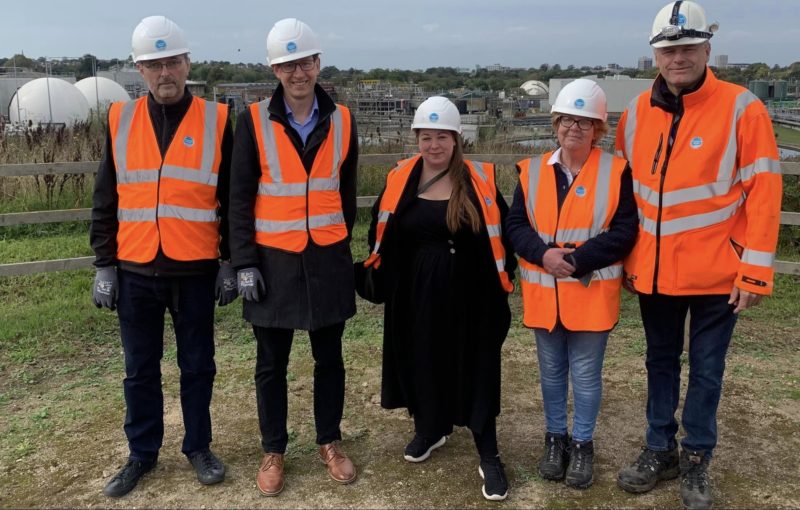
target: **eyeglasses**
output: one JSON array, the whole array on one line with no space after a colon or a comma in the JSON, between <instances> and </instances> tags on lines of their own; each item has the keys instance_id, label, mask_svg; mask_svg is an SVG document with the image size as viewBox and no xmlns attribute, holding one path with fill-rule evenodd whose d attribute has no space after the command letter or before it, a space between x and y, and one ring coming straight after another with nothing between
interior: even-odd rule
<instances>
[{"instance_id":1,"label":"eyeglasses","mask_svg":"<svg viewBox=\"0 0 800 510\"><path fill-rule=\"evenodd\" d=\"M581 119L577 119L570 117L566 116L562 116L559 120L560 125L568 129L577 123L578 128L581 130L588 130L592 128L594 124L592 120L583 118Z\"/></svg>"},{"instance_id":2,"label":"eyeglasses","mask_svg":"<svg viewBox=\"0 0 800 510\"><path fill-rule=\"evenodd\" d=\"M317 60L313 59L299 62L295 61L278 64L279 69L284 73L289 74L295 72L297 67L304 71L308 71L314 68Z\"/></svg>"},{"instance_id":3,"label":"eyeglasses","mask_svg":"<svg viewBox=\"0 0 800 510\"><path fill-rule=\"evenodd\" d=\"M142 62L141 65L150 71L156 71L161 72L163 68L166 68L169 72L179 67L184 61L183 59L172 59L165 61L161 62L155 61L150 61Z\"/></svg>"}]
</instances>

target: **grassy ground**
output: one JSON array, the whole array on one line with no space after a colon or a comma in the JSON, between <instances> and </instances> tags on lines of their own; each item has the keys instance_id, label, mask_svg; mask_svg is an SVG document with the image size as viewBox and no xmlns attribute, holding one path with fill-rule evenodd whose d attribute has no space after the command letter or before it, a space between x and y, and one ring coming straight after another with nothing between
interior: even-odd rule
<instances>
[{"instance_id":1,"label":"grassy ground","mask_svg":"<svg viewBox=\"0 0 800 510\"><path fill-rule=\"evenodd\" d=\"M796 147L800 147L800 130L774 125L774 130L777 142L782 145L790 145Z\"/></svg>"}]
</instances>

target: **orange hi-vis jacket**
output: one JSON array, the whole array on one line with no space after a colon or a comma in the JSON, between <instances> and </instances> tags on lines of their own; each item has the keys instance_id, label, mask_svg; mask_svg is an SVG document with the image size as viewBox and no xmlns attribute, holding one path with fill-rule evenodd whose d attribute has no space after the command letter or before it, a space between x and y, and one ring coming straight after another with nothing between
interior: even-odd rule
<instances>
[{"instance_id":1,"label":"orange hi-vis jacket","mask_svg":"<svg viewBox=\"0 0 800 510\"><path fill-rule=\"evenodd\" d=\"M619 183L627 164L625 160L593 148L587 160L573 182L559 212L554 166L547 164L552 153L520 161L520 184L525 200L525 206L531 227L545 243L563 247L568 244L577 248L590 239L608 230L619 203ZM557 279L537 265L519 258L523 303L523 322L527 327L554 330L559 320L566 329L573 331L608 331L618 322L622 276L622 261L594 271L588 287L573 277Z\"/></svg>"},{"instance_id":2,"label":"orange hi-vis jacket","mask_svg":"<svg viewBox=\"0 0 800 510\"><path fill-rule=\"evenodd\" d=\"M137 263L146 263L155 259L160 245L165 255L173 260L186 261L215 259L219 257L219 233L218 202L216 196L223 135L227 119L227 106L194 98L162 159L157 140L147 107L147 96L133 101L113 103L109 111L109 126L117 181L119 229L117 235L117 259Z\"/></svg>"},{"instance_id":3,"label":"orange hi-vis jacket","mask_svg":"<svg viewBox=\"0 0 800 510\"><path fill-rule=\"evenodd\" d=\"M636 245L625 261L625 276L638 292L672 295L729 294L734 286L758 294L770 294L773 286L773 267L779 227L782 192L779 157L770 118L764 106L756 96L740 86L719 80L707 68L705 80L698 90L682 95L683 111L674 138L670 136L674 115L651 103L652 90L641 94L631 102L618 123L616 143L618 154L628 159L632 168L635 197L639 211L640 227Z\"/></svg>"},{"instance_id":4,"label":"orange hi-vis jacket","mask_svg":"<svg viewBox=\"0 0 800 510\"><path fill-rule=\"evenodd\" d=\"M502 241L502 224L500 210L496 202L496 196L495 169L493 164L474 161L465 161L470 173L470 179L479 202L482 215L489 237L492 253L498 273L501 287L508 293L513 292L514 287L505 269L505 251ZM395 211L414 167L422 155L418 155L399 161L396 167L389 172L385 189L381 199L376 230L376 238L372 253L364 263L365 267L380 267L380 256L379 251L385 230L390 217Z\"/></svg>"},{"instance_id":5,"label":"orange hi-vis jacket","mask_svg":"<svg viewBox=\"0 0 800 510\"><path fill-rule=\"evenodd\" d=\"M309 234L316 245L324 246L331 245L346 238L348 234L343 212L340 193L340 168L350 146L351 120L349 109L341 105L336 105L326 139L320 145L310 172L306 172L301 158L281 123L269 120L268 100L252 104L250 108L255 129L261 168L261 173L255 207L256 244L296 253L302 252L307 245Z\"/></svg>"}]
</instances>

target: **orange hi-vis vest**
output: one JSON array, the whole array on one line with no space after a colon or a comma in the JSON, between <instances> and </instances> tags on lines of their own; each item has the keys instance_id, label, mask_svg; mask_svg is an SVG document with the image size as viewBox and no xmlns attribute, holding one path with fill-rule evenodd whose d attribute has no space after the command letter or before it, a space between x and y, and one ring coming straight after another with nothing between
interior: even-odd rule
<instances>
[{"instance_id":1,"label":"orange hi-vis vest","mask_svg":"<svg viewBox=\"0 0 800 510\"><path fill-rule=\"evenodd\" d=\"M552 153L520 161L520 184L524 195L527 214L531 227L545 243L563 247L569 243L577 248L590 239L608 230L619 203L619 185L627 161L593 148L587 160L573 182L559 212L554 166L547 164ZM523 320L526 327L553 330L559 320L566 329L573 331L604 331L612 329L618 320L622 277L622 261L594 271L588 287L573 277L555 279L540 266L519 258L524 313Z\"/></svg>"},{"instance_id":2,"label":"orange hi-vis vest","mask_svg":"<svg viewBox=\"0 0 800 510\"><path fill-rule=\"evenodd\" d=\"M500 210L496 202L496 194L495 171L494 164L474 161L464 161L469 170L472 184L480 205L482 216L488 232L491 247L501 286L508 293L513 292L514 287L505 269L505 251L502 241L502 223ZM380 256L379 251L385 230L390 217L395 211L414 167L422 155L418 155L399 161L397 165L387 176L387 183L379 207L375 244L372 253L364 263L365 267L380 267Z\"/></svg>"},{"instance_id":3,"label":"orange hi-vis vest","mask_svg":"<svg viewBox=\"0 0 800 510\"><path fill-rule=\"evenodd\" d=\"M310 172L306 172L303 163L283 125L269 119L268 100L252 104L250 108L255 130L261 167L261 174L255 206L255 240L257 244L297 253L305 249L309 236L317 245L324 246L333 244L346 238L348 234L343 212L340 193L340 169L350 145L351 119L349 110L341 105L336 105L336 110L332 113L328 135L319 148Z\"/></svg>"},{"instance_id":4,"label":"orange hi-vis vest","mask_svg":"<svg viewBox=\"0 0 800 510\"><path fill-rule=\"evenodd\" d=\"M162 159L147 105L147 96L133 101L113 103L109 111L109 126L117 180L119 229L117 235L117 259L145 264L155 259L160 245L165 255L173 260L188 261L215 259L219 257L219 225L217 191L218 172L221 159L221 145L227 118L227 106L194 97Z\"/></svg>"},{"instance_id":5,"label":"orange hi-vis vest","mask_svg":"<svg viewBox=\"0 0 800 510\"><path fill-rule=\"evenodd\" d=\"M705 81L697 91L682 96L683 112L674 140L670 136L673 114L651 104L652 90L641 94L631 102L618 123L616 144L618 153L629 160L633 171L633 183L640 221L637 243L625 261L626 277L638 292L672 295L729 294L734 286L758 294L770 294L773 286L773 267L779 227L782 192L779 158L771 121L765 107L757 97L742 87L719 80L707 68Z\"/></svg>"}]
</instances>

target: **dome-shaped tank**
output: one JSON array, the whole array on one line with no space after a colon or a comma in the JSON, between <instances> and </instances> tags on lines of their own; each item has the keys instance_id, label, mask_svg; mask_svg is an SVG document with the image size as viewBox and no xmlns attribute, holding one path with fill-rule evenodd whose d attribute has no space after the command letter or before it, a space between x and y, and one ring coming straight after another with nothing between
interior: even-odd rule
<instances>
[{"instance_id":1,"label":"dome-shaped tank","mask_svg":"<svg viewBox=\"0 0 800 510\"><path fill-rule=\"evenodd\" d=\"M12 122L26 124L30 122L37 124L59 123L69 125L88 120L89 114L89 105L82 93L72 84L64 80L53 78L38 78L27 83L20 87L12 98L9 107L9 117Z\"/></svg>"},{"instance_id":2,"label":"dome-shaped tank","mask_svg":"<svg viewBox=\"0 0 800 510\"><path fill-rule=\"evenodd\" d=\"M546 97L549 93L547 85L540 81L534 80L528 80L519 87L524 90L528 95L536 97Z\"/></svg>"},{"instance_id":3,"label":"dome-shaped tank","mask_svg":"<svg viewBox=\"0 0 800 510\"><path fill-rule=\"evenodd\" d=\"M102 77L89 77L76 82L75 87L85 96L91 110L106 111L112 102L129 101L130 97L128 93L123 86L110 79Z\"/></svg>"}]
</instances>

